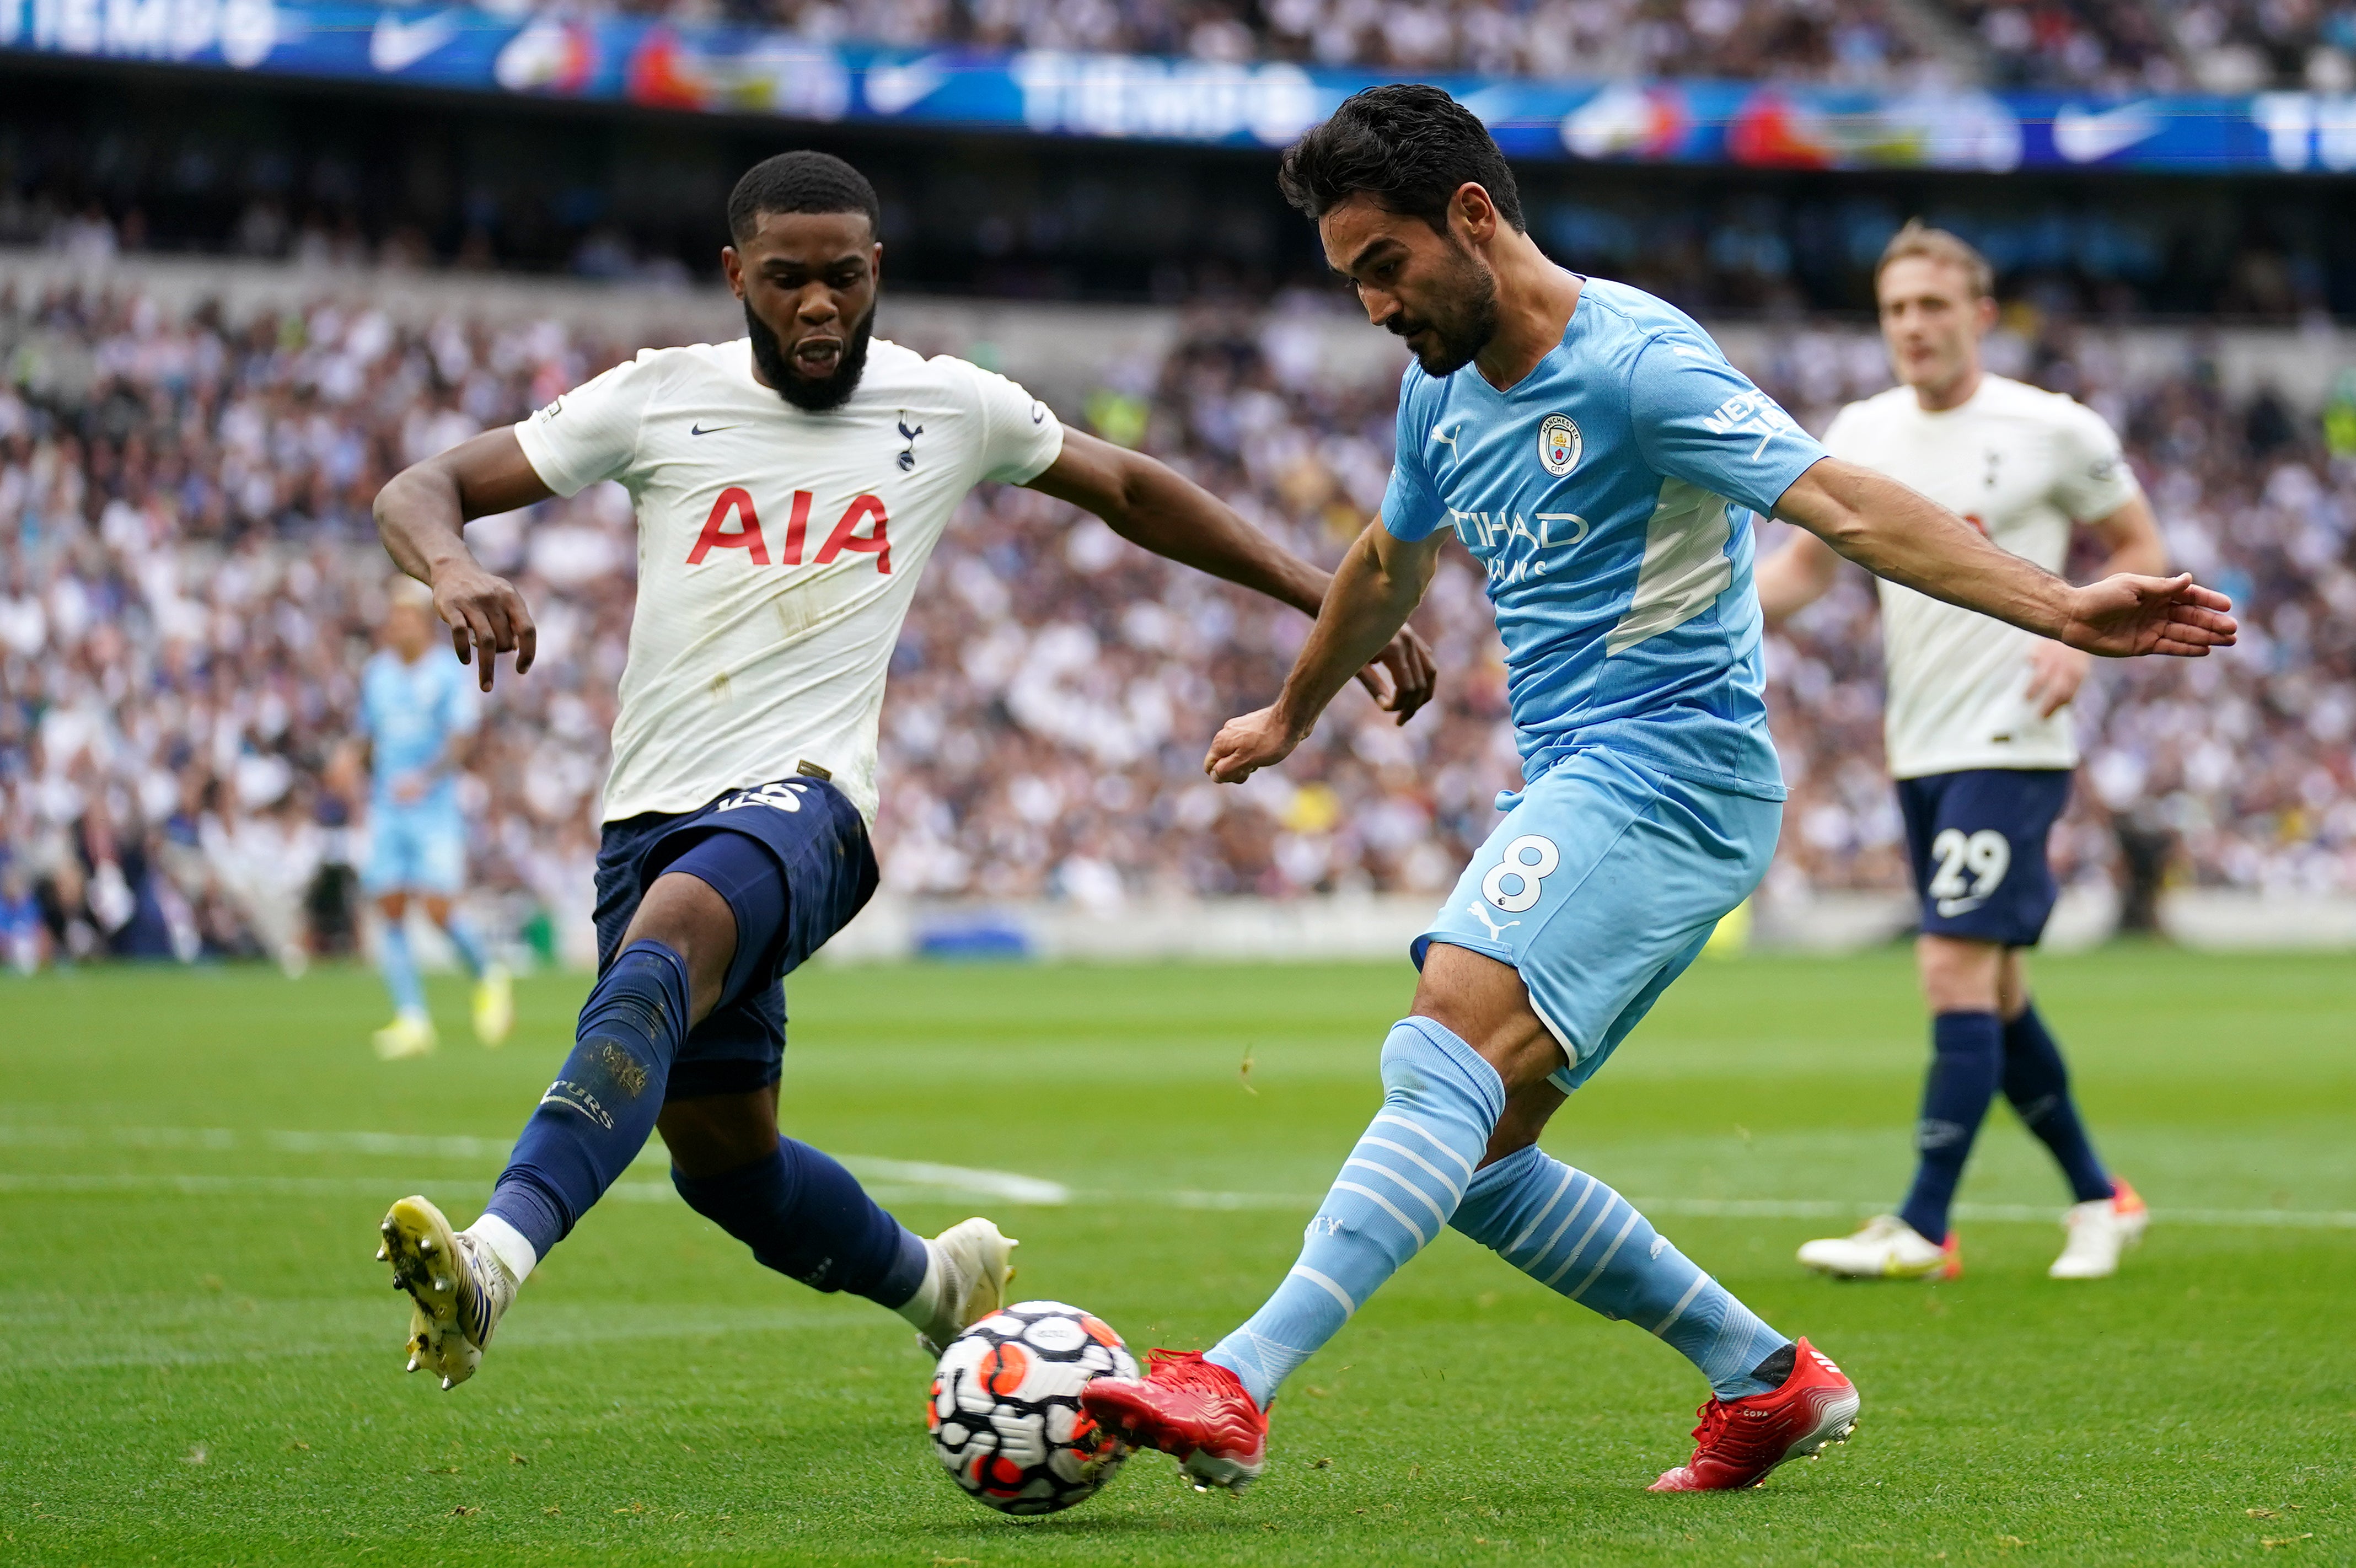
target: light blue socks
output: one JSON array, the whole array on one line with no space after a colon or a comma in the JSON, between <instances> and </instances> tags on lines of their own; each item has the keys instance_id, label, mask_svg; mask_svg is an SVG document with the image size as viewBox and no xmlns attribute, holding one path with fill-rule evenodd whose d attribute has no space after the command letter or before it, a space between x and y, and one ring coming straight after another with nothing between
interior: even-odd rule
<instances>
[{"instance_id":1,"label":"light blue socks","mask_svg":"<svg viewBox=\"0 0 2356 1568\"><path fill-rule=\"evenodd\" d=\"M386 921L381 935L378 965L399 1014L423 1014L426 1010L425 998L407 932L402 922Z\"/></svg>"},{"instance_id":2,"label":"light blue socks","mask_svg":"<svg viewBox=\"0 0 2356 1568\"><path fill-rule=\"evenodd\" d=\"M1301 1256L1276 1292L1255 1315L1207 1353L1209 1360L1236 1372L1260 1408L1268 1408L1283 1379L1338 1332L1356 1307L1449 1224L1484 1153L1505 1101L1498 1073L1457 1036L1427 1018L1410 1017L1394 1025L1381 1054L1384 1102L1309 1225Z\"/></svg>"},{"instance_id":3,"label":"light blue socks","mask_svg":"<svg viewBox=\"0 0 2356 1568\"><path fill-rule=\"evenodd\" d=\"M1789 1343L1687 1258L1610 1187L1531 1146L1478 1172L1453 1220L1454 1226L1542 1284L1610 1318L1630 1320L1679 1349L1699 1368L1719 1398L1735 1399L1780 1386L1751 1375L1762 1360Z\"/></svg>"},{"instance_id":4,"label":"light blue socks","mask_svg":"<svg viewBox=\"0 0 2356 1568\"><path fill-rule=\"evenodd\" d=\"M1299 1259L1277 1291L1249 1320L1214 1347L1206 1358L1236 1373L1260 1408L1268 1409L1283 1380L1333 1337L1372 1293L1451 1224L1551 1288L1609 1317L1631 1319L1693 1360L1720 1398L1737 1398L1778 1387L1751 1371L1790 1343L1685 1257L1611 1188L1531 1147L1479 1169L1505 1100L1498 1073L1457 1036L1427 1018L1410 1017L1394 1026L1382 1052L1383 1106L1348 1157L1308 1229Z\"/></svg>"},{"instance_id":5,"label":"light blue socks","mask_svg":"<svg viewBox=\"0 0 2356 1568\"><path fill-rule=\"evenodd\" d=\"M479 980L484 976L487 962L480 938L468 920L455 912L444 931L471 977Z\"/></svg>"}]
</instances>

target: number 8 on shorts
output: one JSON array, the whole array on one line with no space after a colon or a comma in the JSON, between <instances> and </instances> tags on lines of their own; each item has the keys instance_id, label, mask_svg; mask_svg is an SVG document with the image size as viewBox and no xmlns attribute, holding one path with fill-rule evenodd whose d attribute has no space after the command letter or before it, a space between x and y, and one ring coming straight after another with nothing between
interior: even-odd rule
<instances>
[{"instance_id":1,"label":"number 8 on shorts","mask_svg":"<svg viewBox=\"0 0 2356 1568\"><path fill-rule=\"evenodd\" d=\"M1560 853L1553 840L1532 833L1516 838L1505 848L1502 862L1487 873L1481 887L1484 897L1492 904L1509 913L1525 912L1536 905L1541 897L1541 881L1560 865Z\"/></svg>"}]
</instances>

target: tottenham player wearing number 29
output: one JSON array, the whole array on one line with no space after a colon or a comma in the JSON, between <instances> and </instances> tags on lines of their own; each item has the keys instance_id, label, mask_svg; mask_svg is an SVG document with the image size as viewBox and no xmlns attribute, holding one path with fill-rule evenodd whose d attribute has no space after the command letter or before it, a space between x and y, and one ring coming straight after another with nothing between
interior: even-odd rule
<instances>
[{"instance_id":1,"label":"tottenham player wearing number 29","mask_svg":"<svg viewBox=\"0 0 2356 1568\"><path fill-rule=\"evenodd\" d=\"M470 1376L519 1284L660 1130L681 1197L774 1268L821 1291L851 1291L902 1315L934 1350L1000 1304L1013 1243L978 1217L927 1241L902 1228L837 1161L777 1132L785 1016L780 981L861 910L877 884L868 827L876 807L876 736L888 661L920 573L958 503L983 480L1021 484L1087 507L1136 544L1316 613L1329 581L1165 466L1072 431L1013 383L950 357L926 359L872 335L883 258L874 191L847 163L796 152L756 165L731 194L723 269L744 310L747 336L728 344L644 351L512 427L485 433L392 479L376 503L380 534L398 565L433 588L434 608L487 691L498 653L530 668L535 633L520 596L467 554L461 522L615 479L633 496L640 536L638 597L615 731L596 883L601 974L580 1016L574 1051L529 1120L481 1218L459 1232L423 1198L402 1199L382 1221L382 1256L412 1300L411 1360L454 1386ZM1376 649L1360 678L1403 723L1430 695L1432 666L1421 642L1404 633Z\"/></svg>"},{"instance_id":2,"label":"tottenham player wearing number 29","mask_svg":"<svg viewBox=\"0 0 2356 1568\"><path fill-rule=\"evenodd\" d=\"M1662 1491L1740 1488L1849 1432L1858 1392L1829 1359L1772 1329L1684 1256L1609 1187L1535 1147L1548 1116L1610 1055L1762 874L1776 843L1783 789L1765 720L1759 605L1751 586L1752 513L1784 516L1875 571L2097 653L2201 653L2233 635L2224 599L2183 581L2127 577L2073 590L1897 482L1827 455L1737 371L1693 321L1643 292L1554 266L1525 233L1513 176L1479 120L1435 88L1398 84L1362 91L1286 155L1286 194L1318 223L1324 251L1369 314L1415 353L1401 391L1394 474L1380 517L1351 549L1275 705L1226 725L1205 761L1213 778L1233 782L1285 760L1363 659L1394 635L1420 600L1451 531L1484 567L1503 639L1525 784L1412 953L1422 969L1413 1005L1381 1050L1384 1103L1311 1221L1297 1263L1260 1310L1205 1355L1164 1355L1150 1378L1093 1382L1082 1402L1110 1430L1173 1453L1205 1483L1237 1486L1264 1466L1267 1411L1281 1381L1447 1224L1572 1299L1655 1334L1690 1358L1710 1384L1692 1456L1654 1483Z\"/></svg>"},{"instance_id":3,"label":"tottenham player wearing number 29","mask_svg":"<svg viewBox=\"0 0 2356 1568\"><path fill-rule=\"evenodd\" d=\"M2022 953L2039 940L2058 892L2047 859L2048 834L2065 805L2078 755L2068 711L2091 663L2086 653L2033 627L2002 622L1886 581L1879 584L1887 670L1886 754L1898 788L1921 903L1918 970L1933 1019L1933 1053L1917 1130L1918 1170L1903 1206L1849 1236L1808 1242L1798 1253L1804 1265L1847 1277L1954 1278L1962 1265L1949 1206L1981 1123L1998 1088L2056 1159L2072 1193L2064 1250L2048 1272L2057 1280L2107 1277L2145 1229L2147 1212L2133 1188L2104 1168L2079 1117L2062 1058L2029 996ZM2105 573L2164 571L2161 536L2115 436L2098 414L2070 399L1983 371L1979 343L1997 317L1989 263L1956 236L1912 222L1891 239L1875 281L1881 327L1900 386L1845 408L1826 434L1827 450L1901 481L1961 513L1994 544L2051 572L2063 567L2074 528L2088 529L2108 552ZM1759 567L1758 592L1771 622L1798 611L1831 587L1840 562L1822 540L1802 534Z\"/></svg>"}]
</instances>

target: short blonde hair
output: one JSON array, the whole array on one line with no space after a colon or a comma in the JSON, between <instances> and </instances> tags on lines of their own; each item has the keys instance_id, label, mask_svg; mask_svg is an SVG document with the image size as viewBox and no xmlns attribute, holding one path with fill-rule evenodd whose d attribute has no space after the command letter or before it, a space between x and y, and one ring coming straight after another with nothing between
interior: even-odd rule
<instances>
[{"instance_id":1,"label":"short blonde hair","mask_svg":"<svg viewBox=\"0 0 2356 1568\"><path fill-rule=\"evenodd\" d=\"M1975 297L1993 297L1995 277L1989 261L1977 251L1954 232L1928 226L1918 218L1910 219L1890 238L1875 267L1874 281L1877 290L1881 274L1894 262L1907 258L1920 258L1954 265L1964 271Z\"/></svg>"}]
</instances>

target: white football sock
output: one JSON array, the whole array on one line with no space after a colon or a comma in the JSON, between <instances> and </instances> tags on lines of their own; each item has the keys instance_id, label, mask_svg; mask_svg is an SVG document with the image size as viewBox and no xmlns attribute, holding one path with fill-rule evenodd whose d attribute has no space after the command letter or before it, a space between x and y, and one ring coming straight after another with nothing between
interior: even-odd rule
<instances>
[{"instance_id":1,"label":"white football sock","mask_svg":"<svg viewBox=\"0 0 2356 1568\"><path fill-rule=\"evenodd\" d=\"M517 1285L520 1285L537 1264L537 1253L528 1239L511 1224L493 1214L484 1214L463 1232L485 1246L500 1264Z\"/></svg>"},{"instance_id":2,"label":"white football sock","mask_svg":"<svg viewBox=\"0 0 2356 1568\"><path fill-rule=\"evenodd\" d=\"M935 1241L924 1239L928 1262L923 1280L911 1296L893 1310L922 1332L928 1329L939 1311L945 1291L948 1286L951 1269L944 1252Z\"/></svg>"}]
</instances>

